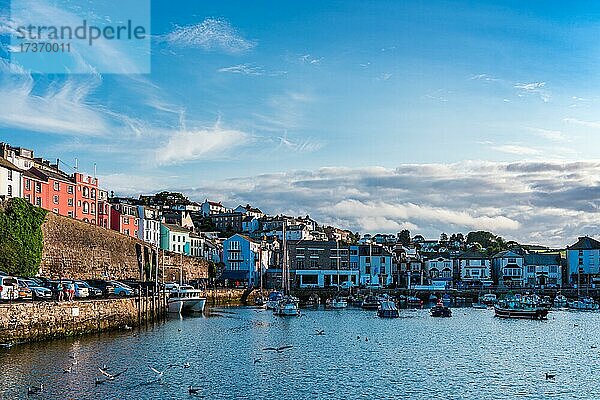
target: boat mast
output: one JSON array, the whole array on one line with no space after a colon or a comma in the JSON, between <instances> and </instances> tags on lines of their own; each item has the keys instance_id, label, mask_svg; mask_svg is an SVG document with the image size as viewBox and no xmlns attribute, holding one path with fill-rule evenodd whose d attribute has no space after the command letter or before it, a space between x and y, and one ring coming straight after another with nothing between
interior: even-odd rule
<instances>
[{"instance_id":1,"label":"boat mast","mask_svg":"<svg viewBox=\"0 0 600 400\"><path fill-rule=\"evenodd\" d=\"M282 272L282 278L283 294L286 295L288 294L288 286L289 284L287 274L287 257L286 234L286 221L284 216L282 228L282 234L283 238L282 242L283 248Z\"/></svg>"},{"instance_id":2,"label":"boat mast","mask_svg":"<svg viewBox=\"0 0 600 400\"><path fill-rule=\"evenodd\" d=\"M340 256L339 241L340 240L336 239L336 250L337 270L337 291L339 295L340 287Z\"/></svg>"}]
</instances>

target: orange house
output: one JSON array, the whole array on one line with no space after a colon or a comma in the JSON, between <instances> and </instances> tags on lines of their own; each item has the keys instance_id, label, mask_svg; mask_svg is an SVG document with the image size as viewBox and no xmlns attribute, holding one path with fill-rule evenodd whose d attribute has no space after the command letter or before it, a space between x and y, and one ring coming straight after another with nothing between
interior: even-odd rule
<instances>
[{"instance_id":1,"label":"orange house","mask_svg":"<svg viewBox=\"0 0 600 400\"><path fill-rule=\"evenodd\" d=\"M75 195L75 218L89 223L96 224L97 219L98 199L98 179L96 178L79 173L75 173L72 178L76 186Z\"/></svg>"},{"instance_id":2,"label":"orange house","mask_svg":"<svg viewBox=\"0 0 600 400\"><path fill-rule=\"evenodd\" d=\"M23 173L23 197L32 204L60 215L71 217L75 217L75 186L68 175L57 172L33 167Z\"/></svg>"},{"instance_id":3,"label":"orange house","mask_svg":"<svg viewBox=\"0 0 600 400\"><path fill-rule=\"evenodd\" d=\"M139 221L137 207L133 205L122 203L111 204L110 211L110 223L111 229L132 237L138 237Z\"/></svg>"}]
</instances>

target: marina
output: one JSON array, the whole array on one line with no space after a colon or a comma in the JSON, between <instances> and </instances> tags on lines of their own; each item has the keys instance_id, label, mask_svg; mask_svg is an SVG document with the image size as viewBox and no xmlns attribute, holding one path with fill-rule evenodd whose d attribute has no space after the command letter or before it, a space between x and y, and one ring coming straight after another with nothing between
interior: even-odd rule
<instances>
[{"instance_id":1,"label":"marina","mask_svg":"<svg viewBox=\"0 0 600 400\"><path fill-rule=\"evenodd\" d=\"M126 331L64 340L18 345L0 351L3 360L12 367L3 372L4 383L0 389L0 399L25 397L27 386L44 385L44 399L87 398L157 399L189 399L188 386L199 387L203 398L323 398L340 399L356 397L357 393L378 393L381 398L447 399L496 399L499 393L508 398L548 399L566 397L580 399L600 397L600 388L589 371L600 356L597 337L590 335L600 323L600 313L552 312L546 322L494 318L494 311L455 307L453 317L446 319L431 318L427 309L400 310L400 317L393 320L378 318L376 312L350 307L342 314L320 310L302 310L303 318L275 318L270 311L244 307L206 309L204 315L170 319L164 324L137 331ZM102 376L97 368L104 364L113 372L127 371L110 383L94 385L94 380ZM162 371L168 364L189 364L189 368L167 369L159 384L149 366ZM62 370L73 363L73 356L79 361L69 374ZM551 383L545 379L545 373L557 374ZM263 349L292 346L279 352ZM511 352L504 351L510 342Z\"/></svg>"}]
</instances>

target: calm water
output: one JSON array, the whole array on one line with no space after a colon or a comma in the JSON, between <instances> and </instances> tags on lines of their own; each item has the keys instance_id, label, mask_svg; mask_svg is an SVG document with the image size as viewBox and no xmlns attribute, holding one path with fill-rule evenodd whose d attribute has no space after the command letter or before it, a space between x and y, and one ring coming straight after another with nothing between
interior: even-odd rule
<instances>
[{"instance_id":1,"label":"calm water","mask_svg":"<svg viewBox=\"0 0 600 400\"><path fill-rule=\"evenodd\" d=\"M189 318L173 320L149 330L17 346L0 352L2 364L0 395L2 399L25 398L26 386L44 382L44 394L30 398L64 399L191 399L186 389L190 385L201 387L200 399L250 399L269 398L314 399L381 398L435 399L562 398L600 398L600 339L597 328L600 324L600 313L551 312L548 322L494 319L492 310L454 309L454 317L447 319L430 318L426 310L402 310L400 319L388 320L376 318L375 313L354 309L338 311L305 311L304 317L283 319L272 316L271 312L242 308L214 309L218 316ZM112 372L130 369L113 382L95 386L94 379L99 376L97 365L107 364ZM166 371L162 383L149 383L156 377L148 366L161 370L170 364L190 362L190 368L174 368ZM284 345L294 346L280 354L262 351L266 347L278 347ZM78 361L71 374L62 373L72 362L71 354L76 354ZM557 373L556 381L545 381L545 372ZM325 336L314 335L317 330L325 329Z\"/></svg>"}]
</instances>

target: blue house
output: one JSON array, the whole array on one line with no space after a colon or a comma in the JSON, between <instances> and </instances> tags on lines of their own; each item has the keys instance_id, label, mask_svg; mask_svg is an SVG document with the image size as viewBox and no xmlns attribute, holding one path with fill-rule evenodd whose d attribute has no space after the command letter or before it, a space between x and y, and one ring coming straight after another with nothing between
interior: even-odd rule
<instances>
[{"instance_id":1,"label":"blue house","mask_svg":"<svg viewBox=\"0 0 600 400\"><path fill-rule=\"evenodd\" d=\"M580 237L574 245L567 247L567 260L569 275L569 282L576 285L579 281L582 284L600 283L600 242L589 237L584 237Z\"/></svg>"},{"instance_id":2,"label":"blue house","mask_svg":"<svg viewBox=\"0 0 600 400\"><path fill-rule=\"evenodd\" d=\"M247 236L240 234L235 234L223 242L223 254L225 269L220 279L242 283L246 283L250 286L258 285L259 281L260 243L255 241ZM263 260L263 271L266 260Z\"/></svg>"},{"instance_id":3,"label":"blue house","mask_svg":"<svg viewBox=\"0 0 600 400\"><path fill-rule=\"evenodd\" d=\"M393 282L392 265L392 253L382 246L375 244L367 245L350 246L350 255L349 260L351 269L358 263L359 275L359 283L362 285L379 285L384 286L389 285Z\"/></svg>"}]
</instances>

